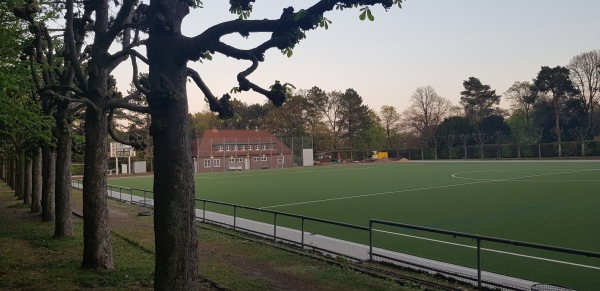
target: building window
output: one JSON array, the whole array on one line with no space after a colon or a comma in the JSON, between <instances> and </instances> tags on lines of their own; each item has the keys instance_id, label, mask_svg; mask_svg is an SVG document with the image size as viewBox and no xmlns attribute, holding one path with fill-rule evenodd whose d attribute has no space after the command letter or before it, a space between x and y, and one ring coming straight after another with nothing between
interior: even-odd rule
<instances>
[{"instance_id":1,"label":"building window","mask_svg":"<svg viewBox=\"0 0 600 291\"><path fill-rule=\"evenodd\" d=\"M215 159L214 161L213 159L213 167L220 167L220 161L219 159Z\"/></svg>"},{"instance_id":2,"label":"building window","mask_svg":"<svg viewBox=\"0 0 600 291\"><path fill-rule=\"evenodd\" d=\"M237 162L243 162L243 158L237 158Z\"/></svg>"},{"instance_id":3,"label":"building window","mask_svg":"<svg viewBox=\"0 0 600 291\"><path fill-rule=\"evenodd\" d=\"M261 157L261 161L267 161L267 157L266 156L262 156L264 157Z\"/></svg>"},{"instance_id":4,"label":"building window","mask_svg":"<svg viewBox=\"0 0 600 291\"><path fill-rule=\"evenodd\" d=\"M211 160L209 159L205 159L204 162L204 167L207 168L211 167Z\"/></svg>"},{"instance_id":5,"label":"building window","mask_svg":"<svg viewBox=\"0 0 600 291\"><path fill-rule=\"evenodd\" d=\"M278 156L277 163L281 165L282 164L284 163L284 156Z\"/></svg>"},{"instance_id":6,"label":"building window","mask_svg":"<svg viewBox=\"0 0 600 291\"><path fill-rule=\"evenodd\" d=\"M245 145L241 145L241 150L243 150L241 151L246 150L246 146Z\"/></svg>"},{"instance_id":7,"label":"building window","mask_svg":"<svg viewBox=\"0 0 600 291\"><path fill-rule=\"evenodd\" d=\"M238 150L238 145L234 145L233 150L236 151Z\"/></svg>"},{"instance_id":8,"label":"building window","mask_svg":"<svg viewBox=\"0 0 600 291\"><path fill-rule=\"evenodd\" d=\"M225 147L226 151L231 151L231 147L232 146L228 145Z\"/></svg>"},{"instance_id":9,"label":"building window","mask_svg":"<svg viewBox=\"0 0 600 291\"><path fill-rule=\"evenodd\" d=\"M262 149L265 150L267 149L267 145L265 144L263 144Z\"/></svg>"},{"instance_id":10,"label":"building window","mask_svg":"<svg viewBox=\"0 0 600 291\"><path fill-rule=\"evenodd\" d=\"M229 160L229 163L235 163L235 158L229 158L228 162Z\"/></svg>"},{"instance_id":11,"label":"building window","mask_svg":"<svg viewBox=\"0 0 600 291\"><path fill-rule=\"evenodd\" d=\"M257 162L260 161L260 157L253 157L253 161Z\"/></svg>"},{"instance_id":12,"label":"building window","mask_svg":"<svg viewBox=\"0 0 600 291\"><path fill-rule=\"evenodd\" d=\"M218 151L223 151L223 146L221 145L218 146Z\"/></svg>"},{"instance_id":13,"label":"building window","mask_svg":"<svg viewBox=\"0 0 600 291\"><path fill-rule=\"evenodd\" d=\"M273 150L271 149L273 149L273 144L269 144L269 149Z\"/></svg>"},{"instance_id":14,"label":"building window","mask_svg":"<svg viewBox=\"0 0 600 291\"><path fill-rule=\"evenodd\" d=\"M260 148L260 146L259 145L255 145L255 150L259 150Z\"/></svg>"}]
</instances>

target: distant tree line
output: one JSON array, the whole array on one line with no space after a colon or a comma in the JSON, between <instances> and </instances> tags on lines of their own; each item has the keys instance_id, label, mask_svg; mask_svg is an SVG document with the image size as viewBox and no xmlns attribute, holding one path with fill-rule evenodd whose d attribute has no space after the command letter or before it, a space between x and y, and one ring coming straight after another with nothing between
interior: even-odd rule
<instances>
[{"instance_id":1,"label":"distant tree line","mask_svg":"<svg viewBox=\"0 0 600 291\"><path fill-rule=\"evenodd\" d=\"M460 104L453 105L449 99L439 96L432 86L418 87L410 97L408 107L401 113L392 105L385 105L378 111L368 107L359 93L353 90L326 92L317 87L295 91L284 105L278 108L269 103L261 104L247 104L235 98L231 101L235 114L232 119L222 120L208 110L190 115L193 126L192 136L200 135L205 129L261 129L268 130L278 136L313 136L316 152L343 152L344 158L355 159L368 157L371 150L418 150L416 156L429 158L452 157L460 153L448 153L456 147L462 148L461 156L470 158L523 157L526 145L552 144L552 150L546 150L544 156L563 156L563 143L577 143L577 155L583 156L594 152L584 145L600 133L600 117L597 113L600 97L600 50L594 50L574 56L567 66L543 67L531 81L517 81L501 95L475 77L469 77L463 83L464 90L460 92ZM510 111L498 107L502 97L510 102ZM496 145L495 155L484 154L484 146ZM467 147L477 147L477 153L467 154ZM502 150L501 145L510 148Z\"/></svg>"}]
</instances>

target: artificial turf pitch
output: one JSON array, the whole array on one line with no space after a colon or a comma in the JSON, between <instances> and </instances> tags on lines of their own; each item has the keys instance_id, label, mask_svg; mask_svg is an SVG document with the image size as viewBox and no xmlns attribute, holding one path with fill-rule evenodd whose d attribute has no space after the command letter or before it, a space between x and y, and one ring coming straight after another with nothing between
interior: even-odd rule
<instances>
[{"instance_id":1,"label":"artificial turf pitch","mask_svg":"<svg viewBox=\"0 0 600 291\"><path fill-rule=\"evenodd\" d=\"M196 175L196 194L200 198L367 226L370 219L377 219L568 248L600 252L600 161L511 161L425 162L413 161L409 162L372 163L241 172L217 172ZM565 285L582 290L600 288L600 259L553 253L483 242L483 248L543 257L585 265L578 266L484 251L482 255L482 265L484 270L535 281ZM476 251L469 248L378 232L374 237L375 246L471 267L476 265ZM368 236L363 232L308 222L305 226L307 231L363 243L368 243ZM108 184L152 190L152 177L111 178ZM399 229L381 228L393 232L442 240L462 245L475 246L474 241ZM249 211L238 211L236 215L272 223L271 216ZM278 218L278 224L299 229L299 220ZM207 209L232 214L232 210L210 204Z\"/></svg>"}]
</instances>

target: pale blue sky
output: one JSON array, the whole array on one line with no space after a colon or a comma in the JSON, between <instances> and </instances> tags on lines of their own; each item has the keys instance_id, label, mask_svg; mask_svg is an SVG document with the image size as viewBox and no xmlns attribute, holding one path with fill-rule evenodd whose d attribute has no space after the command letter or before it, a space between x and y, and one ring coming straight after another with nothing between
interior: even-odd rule
<instances>
[{"instance_id":1,"label":"pale blue sky","mask_svg":"<svg viewBox=\"0 0 600 291\"><path fill-rule=\"evenodd\" d=\"M373 9L375 22L359 21L359 10L336 11L325 16L333 22L329 30L319 29L307 33L307 38L297 45L292 58L288 58L275 49L268 52L265 60L249 79L267 88L275 80L291 83L299 89L308 89L314 85L328 91L354 88L369 106L377 111L384 105L392 105L402 112L407 106L411 95L417 87L431 85L442 96L458 104L463 81L472 75L502 94L516 81L529 81L535 77L541 66L567 65L572 57L583 52L600 48L600 0L506 0L502 1L484 0L407 0L401 9L396 8L385 11L379 7ZM236 74L250 64L215 54L213 61L189 64L198 70L215 95L220 96L236 85ZM204 8L192 11L184 22L184 34L190 36L200 33L209 26L236 17L228 13L228 1L204 0ZM315 0L292 1L257 0L251 19L277 18L284 7L293 6L298 10L313 4ZM188 94L191 113L206 109L201 92L190 83ZM244 47L251 47L267 36L256 35L247 40L237 36L224 38L228 43ZM264 103L266 97L246 92L232 96L248 103ZM124 69L115 74L127 85L130 74ZM501 105L508 108L508 103L504 100Z\"/></svg>"}]
</instances>

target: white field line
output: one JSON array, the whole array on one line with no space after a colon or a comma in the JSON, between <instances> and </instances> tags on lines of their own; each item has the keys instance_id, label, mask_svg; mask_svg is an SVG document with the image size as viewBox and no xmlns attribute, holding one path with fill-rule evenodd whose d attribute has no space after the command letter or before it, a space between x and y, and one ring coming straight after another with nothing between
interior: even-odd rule
<instances>
[{"instance_id":1,"label":"white field line","mask_svg":"<svg viewBox=\"0 0 600 291\"><path fill-rule=\"evenodd\" d=\"M350 199L367 197L399 193L415 191L427 190L445 188L461 186L477 184L492 182L493 181L478 181L474 182L465 183L449 185L435 186L422 188L408 189L393 191L374 193L365 194L350 196L341 197L325 199L316 200L300 202L261 207L260 209L265 209L281 207L314 203L325 202L330 201Z\"/></svg>"},{"instance_id":2,"label":"white field line","mask_svg":"<svg viewBox=\"0 0 600 291\"><path fill-rule=\"evenodd\" d=\"M305 170L300 170L294 171L289 168L284 169L290 171L267 171L258 173L258 171L243 171L232 175L222 176L214 176L210 175L204 176L206 174L212 174L217 175L224 172L205 173L195 176L195 179L228 179L240 177L269 176L274 175L293 174L320 173L343 172L356 171L369 170L377 168L386 167L417 166L422 166L422 164L415 163L411 164L401 163L403 164L395 164L390 163L386 164L379 164L374 167L369 164L363 164L344 166L340 166L341 168L335 166L313 167L313 169Z\"/></svg>"},{"instance_id":3,"label":"white field line","mask_svg":"<svg viewBox=\"0 0 600 291\"><path fill-rule=\"evenodd\" d=\"M586 171L584 170L577 170L579 171L574 171L558 173L544 174L531 175L519 177L515 177L503 179L485 180L478 180L474 182L446 185L428 187L420 188L408 189L375 193L363 194L358 195L324 199L315 200L292 203L283 204L261 207L258 209L269 209L281 207L307 204L325 202L358 198L393 194L417 191L438 189L470 185L486 183L493 182L499 182L510 181L519 179L558 174L564 174L568 173Z\"/></svg>"},{"instance_id":4,"label":"white field line","mask_svg":"<svg viewBox=\"0 0 600 291\"><path fill-rule=\"evenodd\" d=\"M593 266L563 261L545 258L533 256L525 255L522 254L503 251L492 249L485 248L481 248L481 250L497 253L533 259L550 262L563 264L575 266L592 269L600 270L600 267ZM423 240L446 244L451 245L472 249L476 249L478 247L473 246L455 243L439 240L410 235L393 232L376 229L372 229L375 231L395 235L413 238Z\"/></svg>"},{"instance_id":5,"label":"white field line","mask_svg":"<svg viewBox=\"0 0 600 291\"><path fill-rule=\"evenodd\" d=\"M596 171L600 170L600 169L563 169L569 171L565 172L558 172L541 174L525 176L509 178L506 178L506 180L529 181L540 181L538 180L521 180L524 178L538 177L543 176L558 175L574 173L588 172L592 171ZM475 171L463 172L455 173L451 175L454 178L467 180L486 181L490 181L490 179L486 179L465 177L459 176L463 174L478 173L501 172L528 171L532 169L516 169L514 170L489 170ZM596 182L600 180L555 180L559 182L574 181L582 181L589 182L587 181ZM545 180L541 182L549 182ZM547 169L550 170L555 170L553 169ZM536 170L539 171L539 169Z\"/></svg>"},{"instance_id":6,"label":"white field line","mask_svg":"<svg viewBox=\"0 0 600 291\"><path fill-rule=\"evenodd\" d=\"M220 176L216 177L200 176L196 176L195 179L228 179L242 177L268 176L274 175L291 174L317 173L343 172L352 171L358 171L372 169L368 166L362 166L364 167L349 169L326 170L324 171L304 170L300 171L288 172L289 171L284 172L258 173L245 173L243 172L239 174L235 175Z\"/></svg>"}]
</instances>

